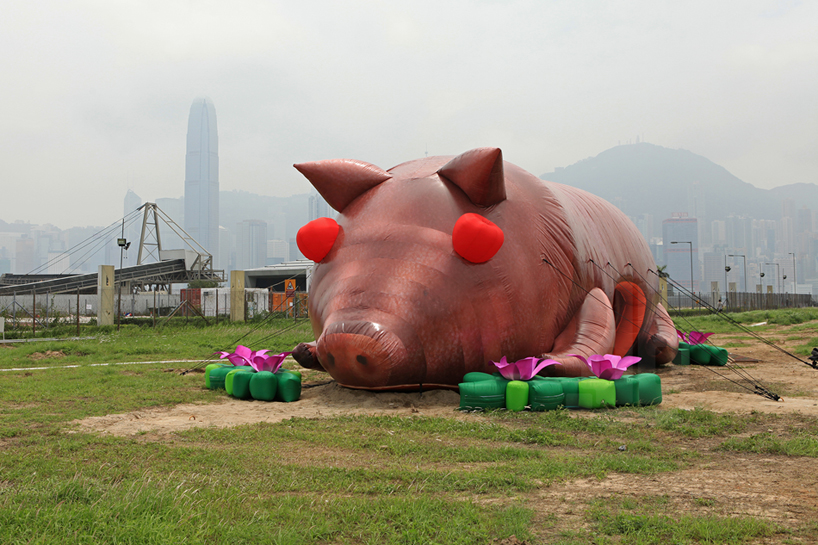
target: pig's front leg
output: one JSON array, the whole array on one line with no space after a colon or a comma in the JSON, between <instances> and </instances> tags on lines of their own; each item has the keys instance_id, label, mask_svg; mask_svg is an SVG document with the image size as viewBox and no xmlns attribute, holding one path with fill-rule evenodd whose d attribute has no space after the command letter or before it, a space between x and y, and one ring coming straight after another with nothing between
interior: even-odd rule
<instances>
[{"instance_id":1,"label":"pig's front leg","mask_svg":"<svg viewBox=\"0 0 818 545\"><path fill-rule=\"evenodd\" d=\"M612 307L604 291L599 288L594 288L587 295L581 307L566 328L557 338L551 352L541 357L553 359L563 364L549 366L543 371L542 375L577 377L592 376L590 368L581 360L570 355L577 354L586 358L591 355L612 353L615 344L616 332L616 325Z\"/></svg>"},{"instance_id":2,"label":"pig's front leg","mask_svg":"<svg viewBox=\"0 0 818 545\"><path fill-rule=\"evenodd\" d=\"M325 371L319 360L318 361L316 342L312 342L308 343L300 343L293 349L292 356L303 368Z\"/></svg>"}]
</instances>

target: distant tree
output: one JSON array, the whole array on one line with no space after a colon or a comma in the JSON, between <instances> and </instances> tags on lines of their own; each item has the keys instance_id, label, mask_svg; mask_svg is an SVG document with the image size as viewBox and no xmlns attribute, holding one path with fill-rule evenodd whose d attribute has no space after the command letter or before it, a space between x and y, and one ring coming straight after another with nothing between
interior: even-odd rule
<instances>
[{"instance_id":1,"label":"distant tree","mask_svg":"<svg viewBox=\"0 0 818 545\"><path fill-rule=\"evenodd\" d=\"M219 282L210 280L194 280L188 283L188 289L214 288L219 287Z\"/></svg>"},{"instance_id":2,"label":"distant tree","mask_svg":"<svg viewBox=\"0 0 818 545\"><path fill-rule=\"evenodd\" d=\"M662 265L664 266L657 266L657 273L660 278L667 278L670 276L669 275L666 271L667 265Z\"/></svg>"}]
</instances>

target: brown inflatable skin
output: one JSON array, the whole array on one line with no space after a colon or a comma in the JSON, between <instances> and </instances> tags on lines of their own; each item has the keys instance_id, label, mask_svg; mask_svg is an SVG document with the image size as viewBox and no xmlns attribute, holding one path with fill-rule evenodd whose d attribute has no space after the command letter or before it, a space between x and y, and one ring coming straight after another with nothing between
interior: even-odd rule
<instances>
[{"instance_id":1,"label":"brown inflatable skin","mask_svg":"<svg viewBox=\"0 0 818 545\"><path fill-rule=\"evenodd\" d=\"M659 303L652 254L637 228L614 206L586 192L567 186L543 181L504 160L498 148L479 148L455 157L430 157L404 163L387 171L360 161L332 160L295 165L338 213L339 234L328 254L313 269L309 297L310 318L317 342L296 346L294 357L305 367L326 370L342 386L372 390L409 390L456 387L468 371L495 372L492 362L504 356L511 361L535 355L559 360L564 365L547 367L547 373L584 377L590 373L583 363L567 354L589 355L611 353L640 355L647 367L669 362L679 346L672 321ZM452 249L452 228L465 212L482 215L504 230L504 244L492 259L480 265L466 261ZM632 304L632 292L647 297L647 304Z\"/></svg>"}]
</instances>

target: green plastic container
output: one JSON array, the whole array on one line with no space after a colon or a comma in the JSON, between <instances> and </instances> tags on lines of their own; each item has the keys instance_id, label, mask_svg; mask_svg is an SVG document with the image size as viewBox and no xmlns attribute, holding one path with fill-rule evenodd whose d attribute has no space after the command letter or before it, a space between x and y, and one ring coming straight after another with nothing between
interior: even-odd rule
<instances>
[{"instance_id":1,"label":"green plastic container","mask_svg":"<svg viewBox=\"0 0 818 545\"><path fill-rule=\"evenodd\" d=\"M460 410L479 410L501 408L506 407L506 385L508 381L494 379L477 382L467 382L459 384L460 396Z\"/></svg>"},{"instance_id":2,"label":"green plastic container","mask_svg":"<svg viewBox=\"0 0 818 545\"><path fill-rule=\"evenodd\" d=\"M639 383L639 389L640 405L656 405L662 403L661 380L658 375L651 373L642 373L634 376L634 377Z\"/></svg>"},{"instance_id":3,"label":"green plastic container","mask_svg":"<svg viewBox=\"0 0 818 545\"><path fill-rule=\"evenodd\" d=\"M277 379L277 388L275 394L275 400L283 402L292 402L300 399L301 391L301 377L286 370L276 373Z\"/></svg>"},{"instance_id":4,"label":"green plastic container","mask_svg":"<svg viewBox=\"0 0 818 545\"><path fill-rule=\"evenodd\" d=\"M579 383L584 379L573 377L556 377L557 380L561 382L564 394L564 404L566 408L579 408Z\"/></svg>"},{"instance_id":5,"label":"green plastic container","mask_svg":"<svg viewBox=\"0 0 818 545\"><path fill-rule=\"evenodd\" d=\"M216 368L211 370L209 374L209 387L212 389L225 389L225 379L227 374L234 370L234 366L230 365L228 366Z\"/></svg>"},{"instance_id":6,"label":"green plastic container","mask_svg":"<svg viewBox=\"0 0 818 545\"><path fill-rule=\"evenodd\" d=\"M509 411L516 412L524 410L528 404L529 398L529 385L527 382L514 380L509 382L506 386L506 407Z\"/></svg>"},{"instance_id":7,"label":"green plastic container","mask_svg":"<svg viewBox=\"0 0 818 545\"><path fill-rule=\"evenodd\" d=\"M588 409L596 409L604 406L608 406L612 407L616 406L616 388L613 381L595 378L590 378L579 382L578 387L579 392L578 397L578 402L580 407Z\"/></svg>"},{"instance_id":8,"label":"green plastic container","mask_svg":"<svg viewBox=\"0 0 818 545\"><path fill-rule=\"evenodd\" d=\"M462 382L478 382L488 380L493 380L495 376L486 373L478 372L471 372L464 375Z\"/></svg>"},{"instance_id":9,"label":"green plastic container","mask_svg":"<svg viewBox=\"0 0 818 545\"><path fill-rule=\"evenodd\" d=\"M562 382L555 379L544 379L542 380L531 380L529 383L529 405L532 411L537 411L554 410L565 403L565 396Z\"/></svg>"},{"instance_id":10,"label":"green plastic container","mask_svg":"<svg viewBox=\"0 0 818 545\"><path fill-rule=\"evenodd\" d=\"M210 363L205 368L205 388L211 388L210 379L210 372L214 369L226 367L232 368L233 366L232 364Z\"/></svg>"},{"instance_id":11,"label":"green plastic container","mask_svg":"<svg viewBox=\"0 0 818 545\"><path fill-rule=\"evenodd\" d=\"M634 405L639 405L640 401L639 392L639 382L632 376L624 376L619 379L613 381L615 386L616 402L616 406Z\"/></svg>"},{"instance_id":12,"label":"green plastic container","mask_svg":"<svg viewBox=\"0 0 818 545\"><path fill-rule=\"evenodd\" d=\"M232 386L232 395L239 399L250 399L252 398L250 390L250 380L256 373L245 372L233 375Z\"/></svg>"},{"instance_id":13,"label":"green plastic container","mask_svg":"<svg viewBox=\"0 0 818 545\"><path fill-rule=\"evenodd\" d=\"M690 365L690 353L689 348L683 348L680 346L675 357L674 356L673 363L676 365Z\"/></svg>"},{"instance_id":14,"label":"green plastic container","mask_svg":"<svg viewBox=\"0 0 818 545\"><path fill-rule=\"evenodd\" d=\"M712 354L710 350L708 350L708 345L701 344L697 345L690 345L690 359L691 363L701 365L709 365L711 358Z\"/></svg>"},{"instance_id":15,"label":"green plastic container","mask_svg":"<svg viewBox=\"0 0 818 545\"><path fill-rule=\"evenodd\" d=\"M240 373L252 373L256 371L250 366L237 366L227 374L225 378L225 389L228 395L233 395L233 383L235 374Z\"/></svg>"},{"instance_id":16,"label":"green plastic container","mask_svg":"<svg viewBox=\"0 0 818 545\"><path fill-rule=\"evenodd\" d=\"M724 366L727 365L729 356L728 351L724 348L719 347L711 345L704 345L711 356L710 359L710 365Z\"/></svg>"},{"instance_id":17,"label":"green plastic container","mask_svg":"<svg viewBox=\"0 0 818 545\"><path fill-rule=\"evenodd\" d=\"M272 401L275 399L278 382L278 377L268 370L252 374L249 385L250 393L252 398L261 401ZM235 391L235 382L234 389Z\"/></svg>"}]
</instances>

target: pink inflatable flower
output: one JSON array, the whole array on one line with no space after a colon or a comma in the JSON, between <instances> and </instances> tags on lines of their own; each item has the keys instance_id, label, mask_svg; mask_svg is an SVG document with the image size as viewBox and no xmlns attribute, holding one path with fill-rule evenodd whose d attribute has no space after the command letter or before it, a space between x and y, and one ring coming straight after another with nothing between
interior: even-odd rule
<instances>
[{"instance_id":1,"label":"pink inflatable flower","mask_svg":"<svg viewBox=\"0 0 818 545\"><path fill-rule=\"evenodd\" d=\"M223 351L218 353L220 354L220 359L227 359L234 365L250 365L253 357L257 355L266 353L269 350L263 350L256 352L243 345L238 345L233 353Z\"/></svg>"},{"instance_id":2,"label":"pink inflatable flower","mask_svg":"<svg viewBox=\"0 0 818 545\"><path fill-rule=\"evenodd\" d=\"M518 380L527 381L532 379L541 369L554 364L560 364L559 362L549 359L542 359L534 357L525 358L512 363L507 361L504 355L499 362L492 362L496 366L503 377L509 380Z\"/></svg>"},{"instance_id":3,"label":"pink inflatable flower","mask_svg":"<svg viewBox=\"0 0 818 545\"><path fill-rule=\"evenodd\" d=\"M267 355L268 349L253 351L246 346L238 345L233 353L219 351L220 359L228 359L233 365L240 366L250 366L257 371L266 371L277 372L287 355L291 354L291 352L287 352L275 355Z\"/></svg>"},{"instance_id":4,"label":"pink inflatable flower","mask_svg":"<svg viewBox=\"0 0 818 545\"><path fill-rule=\"evenodd\" d=\"M590 355L587 360L583 356L575 354L569 354L569 356L577 357L586 364L594 375L601 379L614 380L621 378L627 368L636 363L641 361L641 357L631 356L622 357L610 354L600 355Z\"/></svg>"},{"instance_id":5,"label":"pink inflatable flower","mask_svg":"<svg viewBox=\"0 0 818 545\"><path fill-rule=\"evenodd\" d=\"M257 372L265 371L275 373L279 370L286 357L293 352L285 352L279 354L273 355L259 354L253 357L250 364ZM258 352L267 352L266 350Z\"/></svg>"},{"instance_id":6,"label":"pink inflatable flower","mask_svg":"<svg viewBox=\"0 0 818 545\"><path fill-rule=\"evenodd\" d=\"M691 331L688 336L688 344L695 345L706 343L707 339L714 333L705 333L697 331Z\"/></svg>"},{"instance_id":7,"label":"pink inflatable flower","mask_svg":"<svg viewBox=\"0 0 818 545\"><path fill-rule=\"evenodd\" d=\"M680 339L685 342L691 345L704 344L707 340L714 333L705 333L697 331L691 331L686 338L685 333L677 329L677 334Z\"/></svg>"}]
</instances>

